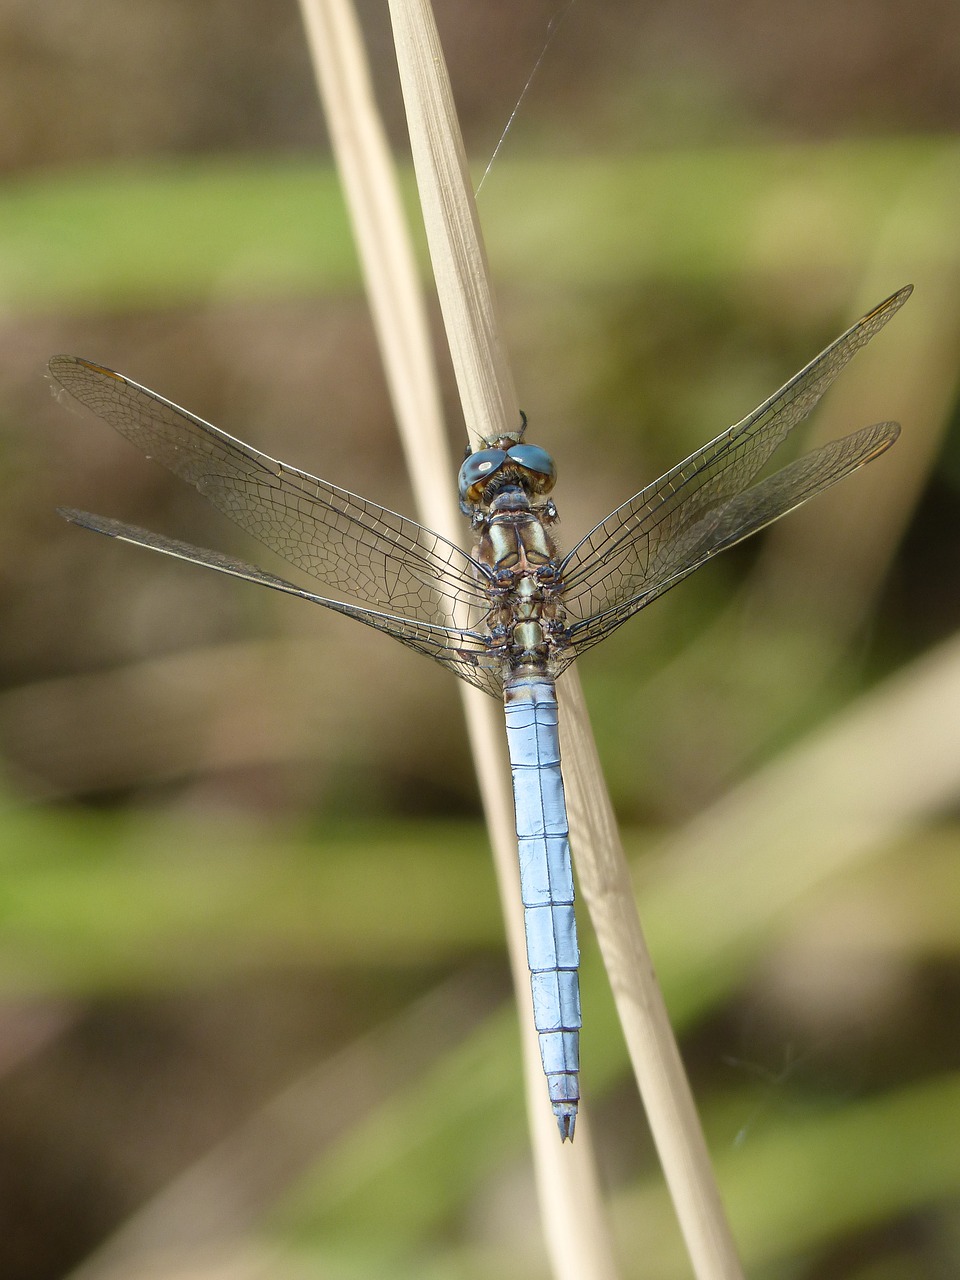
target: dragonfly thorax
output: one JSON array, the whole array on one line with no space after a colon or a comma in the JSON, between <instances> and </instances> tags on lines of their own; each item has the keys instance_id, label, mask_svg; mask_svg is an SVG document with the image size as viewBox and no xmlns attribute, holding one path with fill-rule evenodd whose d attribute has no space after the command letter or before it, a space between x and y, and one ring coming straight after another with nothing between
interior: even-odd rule
<instances>
[{"instance_id":1,"label":"dragonfly thorax","mask_svg":"<svg viewBox=\"0 0 960 1280\"><path fill-rule=\"evenodd\" d=\"M503 580L505 573L518 578L534 574L541 568L554 562L557 555L556 547L546 528L541 512L533 508L526 494L519 488L511 487L498 494L491 503L489 512L483 516L477 550L479 559L490 566L496 576Z\"/></svg>"},{"instance_id":2,"label":"dragonfly thorax","mask_svg":"<svg viewBox=\"0 0 960 1280\"><path fill-rule=\"evenodd\" d=\"M546 526L555 516L552 502L535 506L524 489L514 483L497 491L486 511L478 512L475 524L478 530L476 558L490 570L492 608L486 620L491 634L496 637L507 671L514 672L527 669L543 671L548 665L562 625L563 614L557 550Z\"/></svg>"}]
</instances>

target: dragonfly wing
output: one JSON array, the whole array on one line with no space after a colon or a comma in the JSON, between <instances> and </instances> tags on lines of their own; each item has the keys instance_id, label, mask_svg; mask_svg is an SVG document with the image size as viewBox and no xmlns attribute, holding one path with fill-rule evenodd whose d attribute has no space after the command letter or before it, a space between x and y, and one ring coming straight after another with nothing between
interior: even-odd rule
<instances>
[{"instance_id":1,"label":"dragonfly wing","mask_svg":"<svg viewBox=\"0 0 960 1280\"><path fill-rule=\"evenodd\" d=\"M108 518L71 509L59 508L58 513L72 523L116 539L146 548L280 591L323 606L392 636L403 644L439 662L469 683L499 698L503 694L499 659L492 653L486 638L478 632L388 614L317 595L248 563L213 550L205 549Z\"/></svg>"},{"instance_id":2,"label":"dragonfly wing","mask_svg":"<svg viewBox=\"0 0 960 1280\"><path fill-rule=\"evenodd\" d=\"M80 358L60 355L50 360L49 371L57 383L149 456L195 487L223 513L288 562L336 590L391 613L441 623L472 620L487 609L480 568L463 550L415 522L325 481L270 458L128 378Z\"/></svg>"},{"instance_id":3,"label":"dragonfly wing","mask_svg":"<svg viewBox=\"0 0 960 1280\"><path fill-rule=\"evenodd\" d=\"M567 555L561 567L565 589L565 603L572 616L585 619L644 594L676 570L677 544L687 546L689 533L710 513L746 489L784 439L810 412L853 355L883 327L909 297L913 286L906 286L863 317L757 409L611 513Z\"/></svg>"},{"instance_id":4,"label":"dragonfly wing","mask_svg":"<svg viewBox=\"0 0 960 1280\"><path fill-rule=\"evenodd\" d=\"M873 425L822 446L709 511L672 543L670 555L663 558L656 583L604 611L569 627L569 641L576 655L598 643L629 618L720 553L746 539L884 453L897 439L900 427L894 422Z\"/></svg>"}]
</instances>

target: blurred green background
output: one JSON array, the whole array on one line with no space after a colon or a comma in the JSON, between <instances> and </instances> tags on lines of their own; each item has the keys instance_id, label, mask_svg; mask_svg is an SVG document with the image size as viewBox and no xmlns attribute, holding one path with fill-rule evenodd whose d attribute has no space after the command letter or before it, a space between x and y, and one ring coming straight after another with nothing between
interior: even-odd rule
<instances>
[{"instance_id":1,"label":"blurred green background","mask_svg":"<svg viewBox=\"0 0 960 1280\"><path fill-rule=\"evenodd\" d=\"M491 868L453 680L384 638L295 602L82 534L55 518L56 504L89 508L281 568L199 499L96 421L54 401L43 377L51 353L73 351L125 372L267 452L405 512L413 508L295 7L160 0L7 4L2 15L0 243L0 733L4 802L0 836L0 1279L139 1276L534 1277L547 1275L526 1144L518 1045ZM912 1280L960 1275L960 728L960 457L955 426L960 320L960 8L941 5L580 2L566 16L479 198L529 437L555 454L564 543L767 396L858 315L909 280L917 295L846 373L810 427L808 442L891 417L905 426L894 452L759 541L723 557L583 660L580 671L636 876L638 895L749 1275L767 1280ZM624 1276L688 1275L584 911L584 1084ZM436 5L469 152L481 174L559 11L555 3L451 1ZM385 6L360 4L391 139L407 155ZM464 439L435 306L432 313L456 452Z\"/></svg>"}]
</instances>

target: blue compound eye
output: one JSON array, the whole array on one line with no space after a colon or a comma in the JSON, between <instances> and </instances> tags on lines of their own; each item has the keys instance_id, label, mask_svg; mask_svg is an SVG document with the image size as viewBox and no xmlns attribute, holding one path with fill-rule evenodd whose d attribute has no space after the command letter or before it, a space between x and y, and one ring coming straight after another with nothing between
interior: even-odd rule
<instances>
[{"instance_id":1,"label":"blue compound eye","mask_svg":"<svg viewBox=\"0 0 960 1280\"><path fill-rule=\"evenodd\" d=\"M458 478L458 485L461 498L476 501L483 487L494 473L501 468L507 459L507 453L499 449L487 449L472 453L465 460L461 467Z\"/></svg>"},{"instance_id":2,"label":"blue compound eye","mask_svg":"<svg viewBox=\"0 0 960 1280\"><path fill-rule=\"evenodd\" d=\"M518 444L508 449L508 455L510 459L526 469L548 478L552 481L556 479L556 469L552 457L544 450L538 446L527 444Z\"/></svg>"}]
</instances>

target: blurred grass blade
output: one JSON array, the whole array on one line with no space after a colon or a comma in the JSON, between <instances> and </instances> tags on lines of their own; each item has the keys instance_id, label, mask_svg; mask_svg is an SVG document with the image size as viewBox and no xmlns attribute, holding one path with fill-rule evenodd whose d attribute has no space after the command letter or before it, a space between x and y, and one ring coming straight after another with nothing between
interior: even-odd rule
<instances>
[{"instance_id":1,"label":"blurred grass blade","mask_svg":"<svg viewBox=\"0 0 960 1280\"><path fill-rule=\"evenodd\" d=\"M519 289L612 292L661 280L683 288L739 290L748 281L809 279L812 244L796 227L808 211L816 242L817 275L832 282L817 291L826 299L846 299L873 266L879 236L889 241L887 252L896 266L884 280L912 278L925 297L930 280L949 288L951 274L941 269L956 253L956 212L960 191L960 144L950 136L846 140L798 146L747 145L610 155L498 161L501 177L484 188L484 219L494 272ZM0 183L0 304L20 318L66 311L117 313L145 307L356 293L360 279L337 175L319 160L236 155L109 164L16 177ZM909 210L893 220L887 211L898 196ZM410 194L409 172L401 170L402 189ZM709 189L710 202L690 197Z\"/></svg>"},{"instance_id":2,"label":"blurred grass blade","mask_svg":"<svg viewBox=\"0 0 960 1280\"><path fill-rule=\"evenodd\" d=\"M893 1221L909 1221L911 1214L925 1215L931 1205L960 1194L960 1075L949 1074L882 1095L861 1099L817 1117L808 1114L780 1123L738 1149L729 1149L718 1163L745 1258L752 1274L788 1274L798 1258L816 1256L814 1251ZM614 1215L621 1230L630 1233L649 1270L645 1273L660 1280L685 1280L688 1271L679 1250L664 1236L638 1232L637 1224L659 1220L663 1211L663 1190L649 1182L615 1198ZM888 1272L882 1265L877 1274L904 1275L920 1273L896 1267Z\"/></svg>"},{"instance_id":3,"label":"blurred grass blade","mask_svg":"<svg viewBox=\"0 0 960 1280\"><path fill-rule=\"evenodd\" d=\"M732 959L747 937L758 938L776 915L840 871L898 839L956 802L960 777L960 638L954 638L865 695L843 714L784 753L659 846L669 865L669 891L659 896L651 930L670 929L679 912L687 931L690 967L681 959L675 976L684 993L682 1003L706 1008L714 997L699 959L704 949ZM716 974L725 987L729 977L718 963Z\"/></svg>"},{"instance_id":4,"label":"blurred grass blade","mask_svg":"<svg viewBox=\"0 0 960 1280\"><path fill-rule=\"evenodd\" d=\"M209 1265L210 1258L235 1249L327 1147L334 1146L342 1134L353 1132L360 1120L390 1094L429 1072L472 1029L479 1005L487 1003L475 981L461 977L444 984L385 1025L359 1039L280 1093L155 1195L74 1272L69 1280L138 1280L162 1264L164 1274L193 1274L195 1267Z\"/></svg>"}]
</instances>

